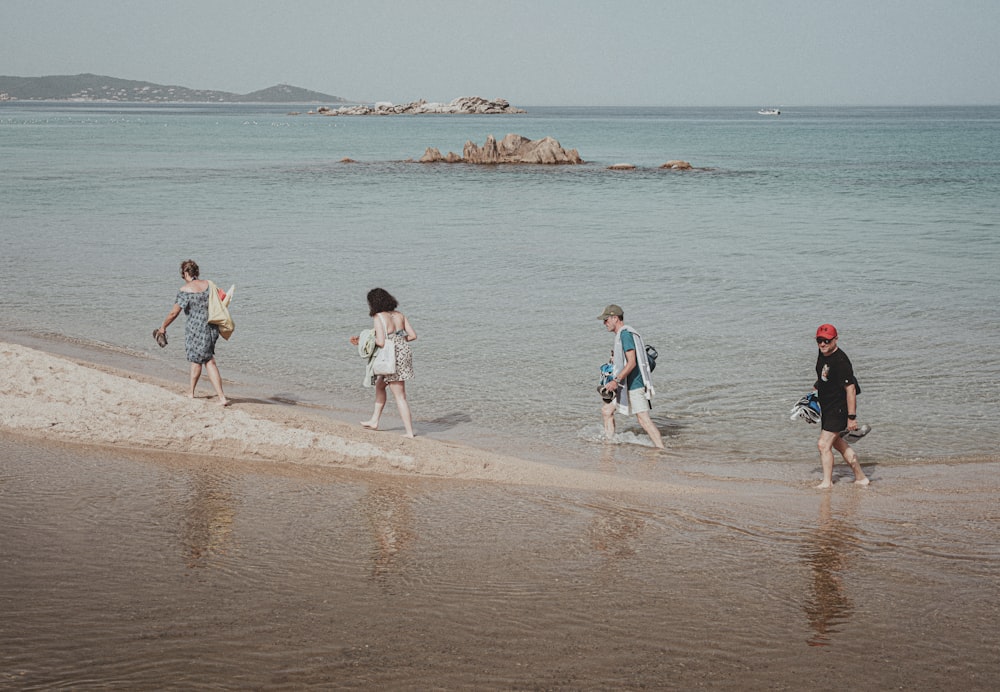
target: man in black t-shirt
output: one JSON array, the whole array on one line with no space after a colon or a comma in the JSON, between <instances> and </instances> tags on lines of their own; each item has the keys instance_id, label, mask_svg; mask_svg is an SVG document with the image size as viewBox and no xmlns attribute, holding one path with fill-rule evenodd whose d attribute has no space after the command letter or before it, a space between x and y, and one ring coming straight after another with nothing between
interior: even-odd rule
<instances>
[{"instance_id":1,"label":"man in black t-shirt","mask_svg":"<svg viewBox=\"0 0 1000 692\"><path fill-rule=\"evenodd\" d=\"M857 395L860 389L849 358L837 347L838 332L832 324L823 324L817 330L816 337L819 353L816 365L817 381L814 385L821 408L821 433L818 444L824 478L818 488L830 488L832 484L832 475L834 460L833 449L837 450L855 473L855 484L868 485L869 481L858 462L857 454L839 434L845 430L852 431L858 429L857 418Z\"/></svg>"}]
</instances>

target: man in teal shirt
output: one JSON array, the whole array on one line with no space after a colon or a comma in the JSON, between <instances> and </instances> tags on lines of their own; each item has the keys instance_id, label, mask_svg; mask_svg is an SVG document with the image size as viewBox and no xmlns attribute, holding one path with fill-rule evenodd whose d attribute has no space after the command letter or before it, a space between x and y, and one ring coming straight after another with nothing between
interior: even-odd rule
<instances>
[{"instance_id":1,"label":"man in teal shirt","mask_svg":"<svg viewBox=\"0 0 1000 692\"><path fill-rule=\"evenodd\" d=\"M650 400L654 394L646 352L640 336L624 323L622 308L613 304L607 306L599 317L608 331L616 334L613 355L614 378L604 387L617 395L602 407L605 434L608 439L613 439L615 434L615 409L626 415L636 415L638 421L649 436L654 446L660 449L664 448L661 435L650 417Z\"/></svg>"}]
</instances>

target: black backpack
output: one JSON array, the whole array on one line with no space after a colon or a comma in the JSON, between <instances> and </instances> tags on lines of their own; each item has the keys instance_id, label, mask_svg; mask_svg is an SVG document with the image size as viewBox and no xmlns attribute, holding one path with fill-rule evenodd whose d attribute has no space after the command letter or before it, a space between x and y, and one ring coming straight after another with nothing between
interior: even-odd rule
<instances>
[{"instance_id":1,"label":"black backpack","mask_svg":"<svg viewBox=\"0 0 1000 692\"><path fill-rule=\"evenodd\" d=\"M656 361L658 357L658 353L655 347L646 344L645 349L650 372L654 371L656 366Z\"/></svg>"}]
</instances>

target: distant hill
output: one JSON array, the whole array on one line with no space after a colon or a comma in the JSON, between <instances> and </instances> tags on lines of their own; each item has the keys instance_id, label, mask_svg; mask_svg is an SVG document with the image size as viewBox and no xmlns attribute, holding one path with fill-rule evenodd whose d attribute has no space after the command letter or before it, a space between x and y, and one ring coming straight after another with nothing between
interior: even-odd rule
<instances>
[{"instance_id":1,"label":"distant hill","mask_svg":"<svg viewBox=\"0 0 1000 692\"><path fill-rule=\"evenodd\" d=\"M321 101L327 102L350 103L344 98L324 94L285 84L280 84L237 97L238 102L290 103L311 103Z\"/></svg>"},{"instance_id":2,"label":"distant hill","mask_svg":"<svg viewBox=\"0 0 1000 692\"><path fill-rule=\"evenodd\" d=\"M187 87L162 85L148 82L121 79L91 74L78 75L29 77L0 76L0 101L27 100L124 102L155 102L159 103L182 102L261 103L354 103L343 98L288 85L278 85L244 95L223 91L192 89Z\"/></svg>"}]
</instances>

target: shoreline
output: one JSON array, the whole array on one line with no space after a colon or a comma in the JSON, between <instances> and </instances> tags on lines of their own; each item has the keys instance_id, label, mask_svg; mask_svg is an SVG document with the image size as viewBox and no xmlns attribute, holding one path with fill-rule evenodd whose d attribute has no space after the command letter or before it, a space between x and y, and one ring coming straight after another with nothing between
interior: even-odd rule
<instances>
[{"instance_id":1,"label":"shoreline","mask_svg":"<svg viewBox=\"0 0 1000 692\"><path fill-rule=\"evenodd\" d=\"M568 489L682 493L711 491L677 484L615 476L555 466L423 436L408 441L395 431L369 431L304 404L246 395L237 384L231 387L231 406L224 408L214 403L214 396L187 398L185 383L167 381L153 375L3 340L0 344L0 362L11 375L0 387L0 432L26 439L158 453L191 455L250 461L457 480L487 481L515 485L555 486Z\"/></svg>"},{"instance_id":2,"label":"shoreline","mask_svg":"<svg viewBox=\"0 0 1000 692\"><path fill-rule=\"evenodd\" d=\"M508 439L495 431L464 429L456 435L439 421L422 421L432 431L422 432L418 421L416 440L404 440L394 410L387 413L380 431L363 430L355 421L366 414L353 402L316 402L292 393L272 391L265 382L224 377L228 396L235 404L224 411L213 402L207 382L200 383L199 392L206 395L193 401L186 396L187 370L133 349L59 334L0 329L0 363L11 373L59 371L59 377L47 382L9 379L0 386L0 436L9 432L25 439L55 439L68 444L201 456L431 478L630 492L718 492L750 487L803 491L814 489L819 462L811 457L799 463L781 459L748 459L742 464L693 459L669 448L664 452L633 444L595 445L594 454L585 455L548 444L540 439ZM861 458L876 486L888 481L907 485L938 469L966 469L973 478L979 466L1000 463L1000 455L963 455L870 460ZM835 464L835 487L848 486L849 468ZM891 470L891 476L881 473L882 465Z\"/></svg>"}]
</instances>

